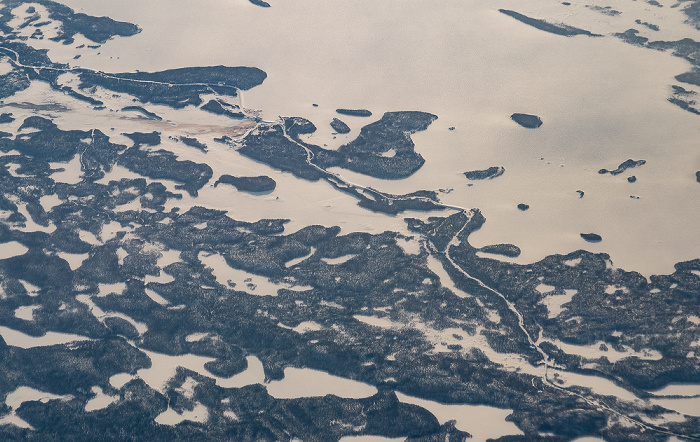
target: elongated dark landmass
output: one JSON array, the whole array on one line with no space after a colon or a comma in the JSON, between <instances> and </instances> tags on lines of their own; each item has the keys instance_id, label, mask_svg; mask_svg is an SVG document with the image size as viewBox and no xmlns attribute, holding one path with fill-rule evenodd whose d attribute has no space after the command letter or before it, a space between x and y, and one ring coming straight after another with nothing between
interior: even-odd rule
<instances>
[{"instance_id":1,"label":"elongated dark landmass","mask_svg":"<svg viewBox=\"0 0 700 442\"><path fill-rule=\"evenodd\" d=\"M45 6L51 19L61 22L62 26L58 28L58 35L50 39L68 44L73 43L75 34L79 34L96 43L103 43L116 36L129 37L140 32L139 27L131 23L116 21L107 17L97 17L75 12L70 8L59 3L48 0L37 0L33 2ZM0 27L10 31L6 24L12 17L11 10L27 3L23 0L5 0L1 10Z\"/></svg>"},{"instance_id":2,"label":"elongated dark landmass","mask_svg":"<svg viewBox=\"0 0 700 442\"><path fill-rule=\"evenodd\" d=\"M483 247L478 250L485 253L501 255L508 257L518 257L521 253L521 249L513 244L497 244L493 245L488 245Z\"/></svg>"},{"instance_id":3,"label":"elongated dark landmass","mask_svg":"<svg viewBox=\"0 0 700 442\"><path fill-rule=\"evenodd\" d=\"M181 183L176 188L185 190L193 196L197 196L199 190L209 181L213 173L211 167L206 164L193 162L189 160L180 161L172 152L164 150L150 151L141 150L137 145L128 149L119 156L119 164L136 173L154 179L168 179Z\"/></svg>"},{"instance_id":4,"label":"elongated dark landmass","mask_svg":"<svg viewBox=\"0 0 700 442\"><path fill-rule=\"evenodd\" d=\"M200 95L214 91L220 95L236 96L238 89L247 90L262 83L266 77L266 73L259 69L250 67L209 66L181 68L149 73L145 72L108 74L84 70L78 71L81 82L79 87L83 89L99 86L113 91L131 94L143 102L167 105L177 109L190 105L199 106L202 102Z\"/></svg>"},{"instance_id":5,"label":"elongated dark landmass","mask_svg":"<svg viewBox=\"0 0 700 442\"><path fill-rule=\"evenodd\" d=\"M628 169L638 167L643 165L647 162L644 160L638 160L628 159L622 163L614 170L610 171L603 168L598 171L599 174L606 174L608 173L612 175L617 175L622 173Z\"/></svg>"},{"instance_id":6,"label":"elongated dark landmass","mask_svg":"<svg viewBox=\"0 0 700 442\"><path fill-rule=\"evenodd\" d=\"M124 135L134 141L135 145L139 145L156 146L161 143L161 138L159 132L154 131L150 133L137 132L131 133L124 133Z\"/></svg>"},{"instance_id":7,"label":"elongated dark landmass","mask_svg":"<svg viewBox=\"0 0 700 442\"><path fill-rule=\"evenodd\" d=\"M695 26L696 29L700 30L700 1L696 0L692 0L684 3L686 5L683 10L683 12L688 18L688 22Z\"/></svg>"},{"instance_id":8,"label":"elongated dark landmass","mask_svg":"<svg viewBox=\"0 0 700 442\"><path fill-rule=\"evenodd\" d=\"M636 19L635 22L636 23L644 26L653 31L658 31L660 30L659 26L648 22L642 21L640 19Z\"/></svg>"},{"instance_id":9,"label":"elongated dark landmass","mask_svg":"<svg viewBox=\"0 0 700 442\"><path fill-rule=\"evenodd\" d=\"M138 112L147 117L148 118L160 121L162 121L162 118L156 114L147 110L144 108L140 106L127 106L123 108L120 110L125 111L133 111Z\"/></svg>"},{"instance_id":10,"label":"elongated dark landmass","mask_svg":"<svg viewBox=\"0 0 700 442\"><path fill-rule=\"evenodd\" d=\"M527 204L521 203L517 205L517 208L521 211L526 211L531 207Z\"/></svg>"},{"instance_id":11,"label":"elongated dark landmass","mask_svg":"<svg viewBox=\"0 0 700 442\"><path fill-rule=\"evenodd\" d=\"M570 36L583 35L594 37L600 37L600 34L594 34L586 30L562 24L553 24L544 20L532 18L511 10L499 9L499 12L503 13L531 26L549 33L570 37Z\"/></svg>"},{"instance_id":12,"label":"elongated dark landmass","mask_svg":"<svg viewBox=\"0 0 700 442\"><path fill-rule=\"evenodd\" d=\"M238 177L224 174L214 184L215 188L220 183L233 185L237 189L240 191L251 192L272 192L276 187L276 182L271 178L267 176L243 177Z\"/></svg>"},{"instance_id":13,"label":"elongated dark landmass","mask_svg":"<svg viewBox=\"0 0 700 442\"><path fill-rule=\"evenodd\" d=\"M700 116L700 109L693 106L697 103L695 100L689 100L677 97L678 96L673 96L668 98L669 102L687 111Z\"/></svg>"},{"instance_id":14,"label":"elongated dark landmass","mask_svg":"<svg viewBox=\"0 0 700 442\"><path fill-rule=\"evenodd\" d=\"M372 114L372 112L368 110L364 109L336 109L336 112L343 115L353 116L360 117L370 117Z\"/></svg>"},{"instance_id":15,"label":"elongated dark landmass","mask_svg":"<svg viewBox=\"0 0 700 442\"><path fill-rule=\"evenodd\" d=\"M601 242L603 238L599 235L594 233L581 233L580 235L585 241L593 243Z\"/></svg>"},{"instance_id":16,"label":"elongated dark landmass","mask_svg":"<svg viewBox=\"0 0 700 442\"><path fill-rule=\"evenodd\" d=\"M700 109L696 108L697 102L695 99L697 95L696 91L688 90L678 85L671 85L672 96L668 98L668 101L687 111L688 111L697 115L700 115Z\"/></svg>"},{"instance_id":17,"label":"elongated dark landmass","mask_svg":"<svg viewBox=\"0 0 700 442\"><path fill-rule=\"evenodd\" d=\"M190 137L180 136L179 139L181 141L186 145L197 149L203 152L207 152L207 148L206 144L203 143L194 138Z\"/></svg>"},{"instance_id":18,"label":"elongated dark landmass","mask_svg":"<svg viewBox=\"0 0 700 442\"><path fill-rule=\"evenodd\" d=\"M251 3L257 6L269 8L271 5L265 1L261 0L249 0L250 2Z\"/></svg>"},{"instance_id":19,"label":"elongated dark landmass","mask_svg":"<svg viewBox=\"0 0 700 442\"><path fill-rule=\"evenodd\" d=\"M341 120L337 118L334 118L330 124L333 129L338 133L341 134L345 134L350 132L350 127L345 123Z\"/></svg>"},{"instance_id":20,"label":"elongated dark landmass","mask_svg":"<svg viewBox=\"0 0 700 442\"><path fill-rule=\"evenodd\" d=\"M696 174L696 180L699 184L700 182L700 171L697 171Z\"/></svg>"},{"instance_id":21,"label":"elongated dark landmass","mask_svg":"<svg viewBox=\"0 0 700 442\"><path fill-rule=\"evenodd\" d=\"M202 110L219 115L224 115L236 119L242 119L246 117L242 112L238 111L233 111L228 108L234 109L238 108L231 105L228 105L219 100L211 100L205 104L201 108Z\"/></svg>"},{"instance_id":22,"label":"elongated dark landmass","mask_svg":"<svg viewBox=\"0 0 700 442\"><path fill-rule=\"evenodd\" d=\"M463 172L467 179L472 180L477 180L492 179L501 176L505 171L504 167L500 166L493 166L483 170L478 170Z\"/></svg>"},{"instance_id":23,"label":"elongated dark landmass","mask_svg":"<svg viewBox=\"0 0 700 442\"><path fill-rule=\"evenodd\" d=\"M539 116L535 115L519 113L515 113L511 115L511 119L517 123L522 126L530 129L534 129L538 128L542 125L542 121Z\"/></svg>"}]
</instances>

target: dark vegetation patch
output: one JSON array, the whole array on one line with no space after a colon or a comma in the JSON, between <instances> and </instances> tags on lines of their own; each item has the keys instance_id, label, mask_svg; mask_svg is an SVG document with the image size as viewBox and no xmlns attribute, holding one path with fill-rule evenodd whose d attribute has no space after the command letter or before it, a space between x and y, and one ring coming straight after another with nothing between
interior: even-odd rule
<instances>
[{"instance_id":1,"label":"dark vegetation patch","mask_svg":"<svg viewBox=\"0 0 700 442\"><path fill-rule=\"evenodd\" d=\"M338 133L341 134L345 134L350 132L350 127L341 120L337 118L333 118L332 122L330 124L333 130Z\"/></svg>"},{"instance_id":2,"label":"dark vegetation patch","mask_svg":"<svg viewBox=\"0 0 700 442\"><path fill-rule=\"evenodd\" d=\"M477 180L492 179L501 176L505 171L504 167L500 166L493 166L483 170L476 170L465 172L464 173L467 179L472 180Z\"/></svg>"},{"instance_id":3,"label":"dark vegetation patch","mask_svg":"<svg viewBox=\"0 0 700 442\"><path fill-rule=\"evenodd\" d=\"M700 30L700 1L696 0L690 0L682 3L686 6L683 9L683 13L688 17L687 22L693 25L696 29Z\"/></svg>"},{"instance_id":4,"label":"dark vegetation patch","mask_svg":"<svg viewBox=\"0 0 700 442\"><path fill-rule=\"evenodd\" d=\"M118 163L130 170L144 176L155 179L166 179L181 183L175 187L185 190L193 196L197 195L198 191L211 179L213 173L211 167L206 164L193 162L189 160L180 161L173 153L165 150L149 151L140 150L140 146L136 145L122 152L119 158Z\"/></svg>"},{"instance_id":5,"label":"dark vegetation patch","mask_svg":"<svg viewBox=\"0 0 700 442\"><path fill-rule=\"evenodd\" d=\"M133 111L141 113L141 114L150 119L156 120L158 121L162 121L162 118L156 114L147 110L144 108L140 106L127 106L123 108L122 107L122 111Z\"/></svg>"},{"instance_id":6,"label":"dark vegetation patch","mask_svg":"<svg viewBox=\"0 0 700 442\"><path fill-rule=\"evenodd\" d=\"M570 36L583 35L594 37L600 37L601 35L592 33L586 30L562 24L553 24L544 20L532 18L511 10L499 9L500 12L526 24L549 33L570 37Z\"/></svg>"},{"instance_id":7,"label":"dark vegetation patch","mask_svg":"<svg viewBox=\"0 0 700 442\"><path fill-rule=\"evenodd\" d=\"M593 233L581 233L580 235L585 241L593 243L597 243L602 241L602 237L600 235Z\"/></svg>"},{"instance_id":8,"label":"dark vegetation patch","mask_svg":"<svg viewBox=\"0 0 700 442\"><path fill-rule=\"evenodd\" d=\"M700 279L692 272L700 270L700 259L678 263L674 274L647 277L610 266L609 255L592 253L581 250L565 255L551 255L539 262L528 265L518 265L476 256L477 249L468 244L468 235L480 228L485 219L477 211L473 215L458 214L445 218L434 218L432 222L409 220L409 227L427 236L438 251L449 249L451 259L471 276L449 270L457 286L474 294L483 293L482 301L488 306L487 302L493 294L469 278L477 278L487 286L501 293L514 304L525 320L524 325L531 335L549 337L578 345L588 345L600 341L623 351L623 345L636 349L655 349L663 355L661 360L646 360L630 357L612 364L605 358L590 360L555 351L550 347L542 347L548 354L567 366L567 370L586 372L582 367L586 362L595 362L596 368L590 373L607 377L628 388L655 389L673 379L699 379L700 370L684 357L696 335L690 323L681 320L678 340L665 331L670 324L678 322L677 315L695 314L699 309L693 295L700 290ZM554 318L550 318L546 309L540 302L545 295L564 294L564 289L577 289L576 293L564 311ZM542 294L535 288L542 283L556 287L553 292ZM461 241L456 245L446 246L455 233ZM609 294L610 287L617 287L615 293ZM615 330L627 330L620 336Z\"/></svg>"},{"instance_id":9,"label":"dark vegetation patch","mask_svg":"<svg viewBox=\"0 0 700 442\"><path fill-rule=\"evenodd\" d=\"M228 184L232 185L241 191L250 192L272 192L276 186L276 182L271 178L267 176L243 177L237 177L230 175L223 175L215 182L215 187L220 183Z\"/></svg>"},{"instance_id":10,"label":"dark vegetation patch","mask_svg":"<svg viewBox=\"0 0 700 442\"><path fill-rule=\"evenodd\" d=\"M610 16L616 16L621 14L621 12L612 8L611 6L606 6L604 7L596 5L586 5L586 8L588 8L597 12Z\"/></svg>"},{"instance_id":11,"label":"dark vegetation patch","mask_svg":"<svg viewBox=\"0 0 700 442\"><path fill-rule=\"evenodd\" d=\"M700 115L700 110L697 106L697 101L694 99L697 94L691 90L687 90L680 86L676 85L672 85L672 95L668 99L668 101L674 104L687 111L695 114Z\"/></svg>"},{"instance_id":12,"label":"dark vegetation patch","mask_svg":"<svg viewBox=\"0 0 700 442\"><path fill-rule=\"evenodd\" d=\"M155 131L150 133L135 132L133 133L124 133L124 135L129 138L137 145L157 146L157 145L161 144L161 140L160 133Z\"/></svg>"},{"instance_id":13,"label":"dark vegetation patch","mask_svg":"<svg viewBox=\"0 0 700 442\"><path fill-rule=\"evenodd\" d=\"M370 117L372 114L372 112L368 110L364 109L336 109L336 112L342 115L345 115L359 117Z\"/></svg>"},{"instance_id":14,"label":"dark vegetation patch","mask_svg":"<svg viewBox=\"0 0 700 442\"><path fill-rule=\"evenodd\" d=\"M635 22L636 23L644 26L651 30L655 31L659 31L660 30L659 26L646 22L644 22L638 19L636 19Z\"/></svg>"},{"instance_id":15,"label":"dark vegetation patch","mask_svg":"<svg viewBox=\"0 0 700 442\"><path fill-rule=\"evenodd\" d=\"M298 118L286 118L284 127L279 125L261 126L245 138L239 152L276 168L294 173L298 177L315 181L329 175L325 170L330 167L341 167L378 178L391 179L405 178L411 175L423 165L424 160L420 154L416 153L410 135L418 131L425 130L437 116L421 112L388 112L378 121L362 128L357 138L333 151L314 145L308 145L295 138L302 134L313 133L316 129L309 121Z\"/></svg>"},{"instance_id":16,"label":"dark vegetation patch","mask_svg":"<svg viewBox=\"0 0 700 442\"><path fill-rule=\"evenodd\" d=\"M622 163L614 170L601 169L597 172L600 174L606 174L617 175L622 173L629 169L638 167L646 164L646 160L638 160L628 159Z\"/></svg>"},{"instance_id":17,"label":"dark vegetation patch","mask_svg":"<svg viewBox=\"0 0 700 442\"><path fill-rule=\"evenodd\" d=\"M89 89L97 85L116 92L131 94L143 102L167 105L177 109L190 105L199 106L202 102L200 95L213 92L223 95L236 96L238 89L247 90L262 83L266 77L266 73L256 68L242 67L209 66L203 67L182 68L150 73L146 72L107 74L84 70L78 71L81 80L80 89Z\"/></svg>"},{"instance_id":18,"label":"dark vegetation patch","mask_svg":"<svg viewBox=\"0 0 700 442\"><path fill-rule=\"evenodd\" d=\"M674 78L678 81L696 86L700 86L700 43L690 38L686 38L675 41L651 41L647 38L639 35L638 29L629 29L621 33L613 34L628 43L647 48L663 51L671 50L673 55L685 59L693 65L690 71L678 75ZM673 85L671 97L668 98L668 101L691 113L700 114L700 110L696 108L696 101L691 99L692 91L687 91L683 88L679 86ZM700 2L694 2L693 7L700 4Z\"/></svg>"},{"instance_id":19,"label":"dark vegetation patch","mask_svg":"<svg viewBox=\"0 0 700 442\"><path fill-rule=\"evenodd\" d=\"M441 426L427 410L398 402L391 390L446 403L475 403L514 409L513 420L529 438L537 438L542 427L562 438L585 433L613 439L638 434L638 428L601 422L599 408L569 396L565 391L544 387L536 376L505 370L488 360L479 350L453 345L438 353L422 333L410 327L380 330L355 319L356 314L383 317L399 323L420 322L435 330L456 329L472 335L480 329L495 351L519 353L534 363L540 358L518 326L518 319L501 299L454 268L441 252L448 246L455 263L503 294L522 312L526 329L583 345L600 340L612 345L652 348L673 356L662 360L609 364L605 360L589 361L547 348L557 361L585 374L584 364L593 362L603 374L625 385L659 386L669 382L698 382L698 370L683 357L696 337L686 332L692 324L676 321L672 335L667 328L679 309L697 315L697 303L691 301L700 281L692 272L699 263L680 263L674 276L645 278L631 272L607 270L605 256L578 252L523 267L477 256L467 237L483 223L483 216L462 214L409 223L428 248L409 255L398 243L404 237L392 232L339 234L339 227L310 226L285 234L283 219L240 222L219 211L196 207L184 212L163 212L163 202L175 198L161 183L129 178L102 184L87 180L74 185L52 182L46 156L70 155L71 149L51 146L46 152L1 157L0 161L19 162L26 177L13 177L1 166L0 195L19 195L33 221L55 224L53 234L17 231L20 214L12 200L1 200L2 209L17 215L18 220L0 222L0 241L19 241L30 249L28 254L0 261L0 284L5 295L0 301L0 324L36 336L51 331L80 334L95 340L84 344L22 350L0 344L0 396L23 384L49 393L74 395L69 401L27 402L15 412L34 427L37 437L80 434L99 439L137 435L151 440L293 438L331 441L341 435L362 434L460 439L466 436L449 423ZM270 398L263 385L223 390L212 379L180 368L161 394L137 379L116 390L108 381L117 372L133 373L149 364L140 348L171 355L192 354L214 358L206 367L209 373L229 376L244 370L249 354L261 359L267 378L280 380L287 366L307 367L375 385L380 393L367 399L343 399L332 396L286 400ZM208 254L219 254L230 267L309 289L302 291L279 289L276 296L252 296L217 278L202 261ZM580 290L562 316L549 320L536 286L543 283ZM153 419L169 406L180 413L199 403L207 407L210 416L206 424L157 425ZM138 146L160 142L158 133L133 133L134 147L111 145L115 157L98 161L105 166L143 153ZM143 334L115 317L101 322L75 296L88 295L102 311L123 314L148 326ZM429 252L439 260L459 288L475 297L460 298L443 286L427 264ZM131 230L95 246L79 240L81 229L100 237L103 225L112 220ZM87 414L84 410L94 385L120 398L107 408ZM46 119L34 118L24 124L54 139L70 137ZM125 283L125 292L98 297L98 283ZM75 271L56 252L90 254ZM30 322L14 317L14 310L27 305L41 305ZM614 306L606 307L606 285L629 287L631 293L618 292ZM46 213L36 201L48 193L57 195L62 202ZM161 268L157 264L162 250L180 251L180 260ZM304 321L315 321L321 329L300 334L279 325L294 327ZM136 200L153 210L115 211L117 206ZM189 376L196 381L193 398L184 397L180 388ZM5 426L1 437L26 437L26 430ZM171 274L171 282L145 282L145 275ZM0 146L6 152L29 140L4 140ZM146 294L146 288L160 294L168 303L159 305ZM300 133L311 129L304 122L293 122L289 128ZM626 327L624 336L613 337L609 324ZM497 245L490 250L511 254L515 246ZM191 343L186 337L204 331L210 336ZM20 279L40 288L31 297ZM497 311L501 321L492 323L485 309ZM437 195L423 191L413 197L427 201ZM350 255L352 259L334 265L326 261ZM381 194L362 189L373 202ZM641 404L633 413L653 413ZM564 263L578 257L582 261L573 267ZM234 412L238 420L225 418L224 411ZM118 248L128 252L120 263ZM288 267L288 262L305 256L304 260ZM90 132L76 132L77 141ZM584 322L566 321L580 315ZM571 429L571 418L582 425Z\"/></svg>"},{"instance_id":20,"label":"dark vegetation patch","mask_svg":"<svg viewBox=\"0 0 700 442\"><path fill-rule=\"evenodd\" d=\"M236 119L242 119L246 116L240 111L238 106L231 105L220 100L211 100L201 107L202 110L219 115L224 115L231 118Z\"/></svg>"},{"instance_id":21,"label":"dark vegetation patch","mask_svg":"<svg viewBox=\"0 0 700 442\"><path fill-rule=\"evenodd\" d=\"M410 176L424 164L424 158L413 150L415 146L409 135L424 130L438 117L429 113L408 111L405 112L386 112L381 119L362 128L357 138L333 151L323 149L317 146L309 146L315 156L314 161L317 165L325 169L329 167L341 167L374 177L386 179L398 179Z\"/></svg>"},{"instance_id":22,"label":"dark vegetation patch","mask_svg":"<svg viewBox=\"0 0 700 442\"><path fill-rule=\"evenodd\" d=\"M48 0L38 0L35 2L47 8L50 19L61 22L61 27L57 36L50 39L67 44L73 44L75 34L81 34L93 42L103 43L116 36L127 37L132 36L140 32L139 26L129 23L116 21L108 17L96 17L74 12L70 7ZM3 7L0 11L0 26L10 31L7 22L12 19L11 9L12 10L27 3L23 0L6 0Z\"/></svg>"},{"instance_id":23,"label":"dark vegetation patch","mask_svg":"<svg viewBox=\"0 0 700 442\"><path fill-rule=\"evenodd\" d=\"M526 128L533 129L539 128L542 124L542 120L536 115L517 113L511 114L511 119L520 125Z\"/></svg>"},{"instance_id":24,"label":"dark vegetation patch","mask_svg":"<svg viewBox=\"0 0 700 442\"><path fill-rule=\"evenodd\" d=\"M521 253L520 248L512 244L497 244L495 245L488 245L481 248L480 249L481 252L500 255L508 257L518 257Z\"/></svg>"},{"instance_id":25,"label":"dark vegetation patch","mask_svg":"<svg viewBox=\"0 0 700 442\"><path fill-rule=\"evenodd\" d=\"M199 141L195 138L190 137L180 136L179 139L184 144L190 147L196 148L197 149L203 152L207 152L207 145Z\"/></svg>"}]
</instances>

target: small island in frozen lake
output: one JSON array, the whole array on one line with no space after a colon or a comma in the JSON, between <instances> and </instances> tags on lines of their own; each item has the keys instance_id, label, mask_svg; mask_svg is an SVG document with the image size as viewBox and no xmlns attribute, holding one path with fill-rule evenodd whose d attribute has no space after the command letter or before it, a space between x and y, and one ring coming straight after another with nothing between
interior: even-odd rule
<instances>
[{"instance_id":1,"label":"small island in frozen lake","mask_svg":"<svg viewBox=\"0 0 700 442\"><path fill-rule=\"evenodd\" d=\"M221 183L232 185L241 191L257 193L260 192L268 193L274 191L277 183L271 178L267 176L243 177L237 177L230 175L223 175L213 184L216 186Z\"/></svg>"},{"instance_id":2,"label":"small island in frozen lake","mask_svg":"<svg viewBox=\"0 0 700 442\"><path fill-rule=\"evenodd\" d=\"M542 125L542 121L539 116L528 114L519 113L515 113L511 115L511 119L517 123L522 126L530 129L534 129L538 128Z\"/></svg>"},{"instance_id":3,"label":"small island in frozen lake","mask_svg":"<svg viewBox=\"0 0 700 442\"><path fill-rule=\"evenodd\" d=\"M492 179L501 176L505 172L505 168L498 166L493 166L483 170L476 170L465 172L464 173L467 179L472 180L479 180Z\"/></svg>"}]
</instances>

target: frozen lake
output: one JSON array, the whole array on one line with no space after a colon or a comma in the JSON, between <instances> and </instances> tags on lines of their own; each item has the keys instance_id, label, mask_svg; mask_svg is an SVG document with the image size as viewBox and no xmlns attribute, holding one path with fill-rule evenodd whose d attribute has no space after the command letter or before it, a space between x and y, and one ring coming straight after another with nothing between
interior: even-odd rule
<instances>
[{"instance_id":1,"label":"frozen lake","mask_svg":"<svg viewBox=\"0 0 700 442\"><path fill-rule=\"evenodd\" d=\"M674 262L698 257L700 237L693 234L691 220L700 215L700 202L693 174L700 166L695 142L700 136L695 116L665 101L674 76L689 69L688 63L669 54L632 47L615 38L559 37L532 28L498 12L497 8L511 8L528 15L552 17L594 32L607 34L634 26L633 17L667 23L658 39L700 34L684 23L680 11L631 5L634 14L612 18L590 10L570 9L560 4L543 5L539 2L491 1L475 4L453 0L436 3L392 0L381 4L361 0L331 5L320 0L273 2L273 8L257 8L243 0L184 1L179 4L180 14L168 14L171 4L163 0L143 4L134 0L69 0L64 3L82 12L135 22L144 30L133 38L112 40L97 50L85 50L79 62L82 66L109 71L155 70L192 65L249 65L265 70L269 76L262 85L242 94L244 106L262 110L263 119L274 119L279 115L307 117L320 129L308 140L333 147L356 137L359 128L391 110L423 110L440 116L426 132L415 135L417 149L427 162L411 179L396 181L379 180L341 171L351 181L394 193L425 189L452 188L442 199L449 204L482 209L488 221L472 238L475 245L510 242L523 249L517 262L532 262L552 253L564 253L581 248L610 253L616 266L649 274L671 272ZM372 118L342 117L353 131L334 140L329 124L338 107L371 109ZM623 178L596 174L601 167L612 169L627 158L646 159L648 164L633 171L639 180L632 185ZM499 179L468 185L461 172L503 165L507 172ZM508 119L512 112L534 113L542 117L544 124L539 130L525 130ZM321 206L333 192L316 185L316 192L306 197ZM57 60L72 54L66 48L43 41ZM602 235L603 243L583 243L578 233L591 231ZM515 208L521 201L532 208L523 214ZM309 222L300 211L292 222ZM584 190L585 198L579 200L576 190ZM180 29L176 36L167 30Z\"/></svg>"}]
</instances>

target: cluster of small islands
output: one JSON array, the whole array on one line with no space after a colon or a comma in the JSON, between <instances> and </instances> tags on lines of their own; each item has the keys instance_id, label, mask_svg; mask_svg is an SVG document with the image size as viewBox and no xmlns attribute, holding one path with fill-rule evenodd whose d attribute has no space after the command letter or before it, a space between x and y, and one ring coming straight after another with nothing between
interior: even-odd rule
<instances>
[{"instance_id":1,"label":"cluster of small islands","mask_svg":"<svg viewBox=\"0 0 700 442\"><path fill-rule=\"evenodd\" d=\"M453 420L443 421L428 408L402 400L403 395L446 404L467 404L513 410L506 419L520 431L498 439L565 441L588 435L608 440L656 441L700 438L700 418L663 408L654 391L675 383L699 384L700 259L676 263L674 273L649 277L611 266L608 254L577 250L525 265L508 262L522 252L514 243L472 247L469 237L486 223L485 213L444 204L434 189L396 195L351 183L329 169L351 171L368 177L399 180L415 174L425 163L411 136L428 128L439 116L423 111L390 111L364 125L352 140L333 150L307 142L319 128L301 115L265 122L233 103L240 92L262 85L268 75L258 67L186 67L156 72L106 73L53 62L9 24L17 7L35 14L37 4L63 26L55 40L70 45L78 33L97 45L140 33L138 25L82 14L51 0L4 0L0 10L0 55L12 68L0 77L0 100L8 100L37 81L99 110L107 105L92 94L97 88L134 97L134 105L119 109L159 121L149 105L196 109L254 126L237 140L223 134L208 145L190 135L167 139L203 153L225 148L302 180L326 182L341 195L356 199L359 207L388 216L404 216L411 236L389 231L341 233L338 226L310 225L292 233L285 230L288 219L236 220L236 207L227 212L200 206L166 208L167 203L197 196L206 185L227 186L260 197L274 192L279 184L269 176L216 175L209 164L181 159L163 146L166 135L158 131L125 133L131 144L118 144L102 131L60 127L49 115L13 108L0 114L0 250L21 249L22 253L0 252L0 440L338 440L346 436L372 435L416 441L470 440L471 433ZM268 382L282 380L290 367L313 369L371 386L376 393L360 398L332 395L280 398L268 392ZM631 44L672 53L693 63L693 70L675 77L678 82L700 86L700 43L690 40L650 42L631 29L616 36ZM203 372L179 366L164 385L153 386L137 374L154 366L154 355L207 357ZM279 288L265 296L252 295L244 284L221 280L211 263L218 259L230 269L266 279ZM502 14L546 32L563 36L602 37L589 31L501 9ZM34 338L60 332L82 338L53 345L16 345L8 341L7 329ZM638 180L628 171L645 165L645 159L622 159L597 171L601 179ZM338 108L330 126L336 134L352 133L347 118L371 118L371 110ZM568 375L602 380L631 394L634 400L565 381ZM253 360L261 362L265 381L229 387L225 381L251 369ZM464 186L506 175L504 166L464 171ZM700 115L692 92L674 84L669 102ZM523 130L535 130L548 123L535 114L515 112L509 118ZM79 158L80 181L68 183L55 179L64 164ZM7 399L25 387L56 397L12 403ZM181 416L203 409L206 419L180 419L175 425L158 421L166 411ZM700 1L690 1L683 11L700 27ZM61 84L57 78L68 72L80 78L76 88ZM597 232L580 232L582 244L605 241ZM113 399L103 408L90 407L98 392ZM125 169L140 178L109 179L116 169ZM566 350L595 346L599 357ZM22 24L41 30L41 15ZM431 217L418 219L409 212L431 212ZM523 200L516 209L527 212L531 203ZM249 0L254 6L275 7L264 1ZM613 16L614 9L591 10ZM583 189L571 198L584 198Z\"/></svg>"}]
</instances>

